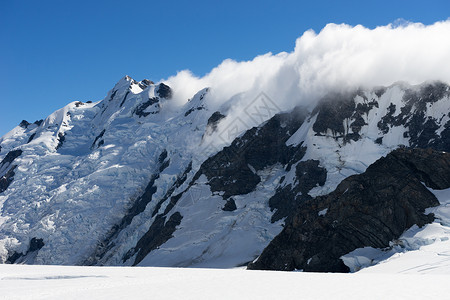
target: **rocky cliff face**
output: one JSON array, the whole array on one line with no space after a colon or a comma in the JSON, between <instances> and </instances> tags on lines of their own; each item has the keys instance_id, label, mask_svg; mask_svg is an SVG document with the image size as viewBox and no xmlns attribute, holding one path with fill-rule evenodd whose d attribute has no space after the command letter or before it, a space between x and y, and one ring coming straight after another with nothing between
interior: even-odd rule
<instances>
[{"instance_id":1,"label":"rocky cliff face","mask_svg":"<svg viewBox=\"0 0 450 300\"><path fill-rule=\"evenodd\" d=\"M25 122L0 139L0 195L3 222L0 226L0 261L51 264L225 267L243 266L257 258L275 236L303 220L298 211L304 211L311 224L329 219L333 214L347 216L350 211L324 207L337 192L348 198L339 184L345 179L357 180L352 175L363 174L371 164L399 147L416 148L432 148L445 151L450 149L447 137L450 126L449 86L438 82L415 86L396 84L390 87L355 91L344 94L330 94L311 108L294 105L283 113L276 109L276 95L251 102L246 101L240 115L232 105L240 105L236 99L230 99L219 107L212 105L209 88L201 90L182 106L175 106L171 87L146 80L138 82L126 76L98 103L72 103L41 121L32 124ZM380 228L379 237L358 238L378 246L383 245L411 224L423 224L431 219L418 213L426 205L436 205L417 184L418 179L433 188L444 186L436 177L428 177L427 158L421 166L418 158L414 159L415 172L399 158L397 175L405 171L411 180L410 192L417 192L423 201L419 203L398 199L399 207L382 199L377 209L393 210L395 216L404 215L406 220ZM349 202L358 207L357 187L388 183L362 176L361 183L346 183L355 190ZM386 188L386 196L410 195L400 187L407 181ZM334 253L328 264L334 269L344 268L341 264L332 265L338 254L360 244L353 242ZM316 254L322 257L319 243L300 256L308 260ZM330 237L338 240L341 232L335 236L334 227L326 222ZM290 268L309 268L302 263L289 263ZM307 203L316 203L313 211L308 212ZM347 230L357 225L350 223L341 228ZM390 172L387 165L377 173ZM374 215L372 226L379 225L378 220ZM39 241L39 247L32 246L32 241ZM283 270L277 259L273 264ZM321 216L316 220L320 206ZM357 222L368 221L362 217ZM256 114L249 113L251 107Z\"/></svg>"},{"instance_id":2,"label":"rocky cliff face","mask_svg":"<svg viewBox=\"0 0 450 300\"><path fill-rule=\"evenodd\" d=\"M249 265L249 269L280 270L290 270L301 269L305 271L324 272L344 272L348 271L340 257L358 248L366 247L383 248L388 247L391 241L400 237L403 232L414 225L422 226L433 221L435 217L431 214L425 215L425 209L439 204L436 198L425 186L435 189L445 189L450 187L450 154L430 150L412 149L399 149L376 161L363 174L351 176L340 183L335 191L327 195L305 201L298 206L292 218L286 225L282 232L272 241L257 260Z\"/></svg>"},{"instance_id":3,"label":"rocky cliff face","mask_svg":"<svg viewBox=\"0 0 450 300\"><path fill-rule=\"evenodd\" d=\"M18 149L17 150L13 150L9 152L8 153L3 159L0 163L0 193L4 192L8 187L10 185L14 178L14 170L17 166L13 164L14 160L22 154L22 150Z\"/></svg>"}]
</instances>

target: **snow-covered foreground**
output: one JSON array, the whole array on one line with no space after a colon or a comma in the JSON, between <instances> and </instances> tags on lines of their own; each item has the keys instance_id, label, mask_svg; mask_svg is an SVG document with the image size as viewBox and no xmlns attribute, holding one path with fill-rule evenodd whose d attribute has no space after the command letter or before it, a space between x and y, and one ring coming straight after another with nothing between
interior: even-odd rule
<instances>
[{"instance_id":1,"label":"snow-covered foreground","mask_svg":"<svg viewBox=\"0 0 450 300\"><path fill-rule=\"evenodd\" d=\"M420 299L446 296L450 294L449 276L441 275L397 274L369 274L355 273L351 274L249 271L241 269L198 269L133 267L79 267L57 266L0 265L0 299L174 299L178 298L189 299L280 299L284 298L321 299Z\"/></svg>"}]
</instances>

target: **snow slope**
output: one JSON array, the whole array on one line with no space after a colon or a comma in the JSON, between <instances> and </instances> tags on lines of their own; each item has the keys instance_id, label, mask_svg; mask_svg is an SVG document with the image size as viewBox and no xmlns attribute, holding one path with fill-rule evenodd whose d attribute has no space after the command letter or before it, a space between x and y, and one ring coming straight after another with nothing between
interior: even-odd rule
<instances>
[{"instance_id":1,"label":"snow slope","mask_svg":"<svg viewBox=\"0 0 450 300\"><path fill-rule=\"evenodd\" d=\"M204 101L209 89L201 90L181 108L158 95L159 84L143 85L126 76L116 84L103 101L96 103L86 103L74 102L50 115L39 125L19 126L0 139L0 161L11 150L19 147L24 153L13 162L18 165L12 184L0 197L0 204L2 208L0 242L0 257L3 262L14 252L27 255L31 239L35 237L44 241L44 246L38 253L23 256L16 262L42 264L82 264L94 254L99 245L111 232L111 228L118 224L145 188L154 175L158 174L155 184L157 188L152 202L116 237L115 244L118 245L103 264L122 264L122 257L148 229L154 219L152 215L158 203L192 161L193 169L188 175L192 177L194 171L207 156L202 148L211 147L215 141L202 141L207 121L212 113ZM189 240L190 245L207 240L203 235L216 236L222 230L221 236L226 236L230 225L235 221L226 216L219 220L211 218L211 223L205 228L205 219L219 206L209 199L208 187L194 186L203 197L192 204L190 193L179 202L190 211L198 211L204 214L191 219L187 233L181 232L177 235ZM252 232L250 238L244 237L252 251L240 264L253 259L280 230L280 224L271 225L257 220L271 218L269 208L255 202L258 210L252 211L250 206L246 213L235 214L241 220L245 232ZM255 217L261 228L257 233L247 229L255 223ZM224 143L221 139L213 148L217 152ZM162 164L159 159L165 151L167 158ZM188 255L192 257L197 250L187 249ZM161 260L162 265L175 263ZM163 211L167 203L158 208ZM187 188L185 183L179 190Z\"/></svg>"},{"instance_id":2,"label":"snow slope","mask_svg":"<svg viewBox=\"0 0 450 300\"><path fill-rule=\"evenodd\" d=\"M3 168L17 165L11 184L0 196L0 261L30 264L95 265L122 265L232 268L244 265L256 258L273 238L282 230L283 219L271 223L274 210L268 203L278 190L298 183L295 166L301 161L316 160L326 171L326 182L313 188L307 194L314 196L330 193L345 177L363 172L371 163L399 146L414 146L423 140L421 134L412 130L414 124L434 120L437 134L444 136L450 110L449 89L446 85L426 84L417 87L397 83L389 88L360 91L347 97L351 104L341 118L336 120L337 128L330 128L321 116L328 106L302 108L308 116L296 130L288 133L287 146L305 147L305 155L289 167L279 162L257 171L251 166L246 165L260 181L251 192L233 195L236 210L227 211L223 209L226 202L221 191L214 191L206 175L195 176L203 163L243 136L248 129L267 125L266 121L280 111L276 104L276 95L262 95L250 100L245 93L236 95L218 107L210 102L210 90L205 87L184 104L172 101L170 87L145 80L137 82L126 75L99 103L73 102L39 122L18 126L0 139L0 161L5 159L10 151L20 149L23 153ZM216 111L223 116L214 122L210 119ZM426 142L431 145L437 139L433 136ZM156 232L167 232L166 236L154 236ZM417 102L410 100L409 95L417 96ZM151 244L151 249L142 249Z\"/></svg>"},{"instance_id":3,"label":"snow slope","mask_svg":"<svg viewBox=\"0 0 450 300\"><path fill-rule=\"evenodd\" d=\"M32 263L75 264L79 263L94 250L98 241L105 232L121 219L132 199L138 196L151 176L159 166L156 159L165 148L176 156L172 163L172 168L161 180L160 188L162 193L177 172L187 166L188 157L178 151L177 146L201 137L201 130L195 128L207 125L204 118L193 124L191 120L174 118L169 109L157 114L143 122L141 116L135 114L136 110L146 102L155 97L155 86L151 85L142 90L128 77L124 77L101 103L78 104L74 102L50 115L39 127L33 126L25 128L18 127L1 139L2 155L7 151L17 146L17 141L23 141L34 135L31 141L20 146L24 153L14 161L19 165L13 182L6 192L0 196L2 206L2 245L1 258L5 260L7 250L4 248L20 244L18 251L25 253L29 236L37 236L46 240L44 248ZM167 103L166 99L159 99L158 103L145 109L144 113L157 111ZM64 134L64 142L58 147L58 134ZM188 147L182 151L190 151Z\"/></svg>"},{"instance_id":4,"label":"snow slope","mask_svg":"<svg viewBox=\"0 0 450 300\"><path fill-rule=\"evenodd\" d=\"M447 275L394 274L365 274L361 273L349 274L284 272L232 270L175 268L83 267L0 265L0 293L2 299L131 299L147 299L151 298L166 299L182 298L187 299L282 299L292 298L315 299L441 299L450 293L450 286Z\"/></svg>"}]
</instances>

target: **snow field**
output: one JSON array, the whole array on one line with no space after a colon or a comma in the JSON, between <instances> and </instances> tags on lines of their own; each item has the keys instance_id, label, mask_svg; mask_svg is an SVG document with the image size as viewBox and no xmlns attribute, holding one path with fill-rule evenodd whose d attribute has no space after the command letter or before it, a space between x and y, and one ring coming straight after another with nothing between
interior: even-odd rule
<instances>
[{"instance_id":1,"label":"snow field","mask_svg":"<svg viewBox=\"0 0 450 300\"><path fill-rule=\"evenodd\" d=\"M9 265L0 265L0 298L9 300L16 299L172 299L369 299L441 299L450 294L449 276L440 275L394 274L366 274L360 273L352 274L250 271L239 269L200 269L133 267L89 267Z\"/></svg>"}]
</instances>

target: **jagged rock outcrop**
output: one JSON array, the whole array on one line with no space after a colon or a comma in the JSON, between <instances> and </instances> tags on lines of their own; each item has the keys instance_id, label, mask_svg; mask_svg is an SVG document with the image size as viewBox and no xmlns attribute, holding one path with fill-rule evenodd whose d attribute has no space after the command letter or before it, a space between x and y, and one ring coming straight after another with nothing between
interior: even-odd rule
<instances>
[{"instance_id":1,"label":"jagged rock outcrop","mask_svg":"<svg viewBox=\"0 0 450 300\"><path fill-rule=\"evenodd\" d=\"M151 97L145 102L141 104L135 109L134 113L140 117L145 117L151 114L154 114L158 112L159 110L159 98L157 97ZM154 111L148 112L146 112L147 108L151 106L154 106Z\"/></svg>"},{"instance_id":2,"label":"jagged rock outcrop","mask_svg":"<svg viewBox=\"0 0 450 300\"><path fill-rule=\"evenodd\" d=\"M219 103L206 86L181 106L179 101L171 101L172 89L163 83L157 84L147 80L137 81L124 76L100 103L73 102L41 121L32 124L24 122L0 140L0 159L6 162L0 170L0 185L2 209L0 260L4 263L13 253L26 254L32 237L38 237L46 243L39 251L32 251L23 262L45 264L234 267L255 259L284 226L295 234L299 229L291 226L306 216L315 231L319 220L329 226L319 234L331 234L333 208L314 204L320 211L307 212L307 207L319 199L326 205L330 196L313 198L331 193L348 176L362 173L379 158L399 147L415 147L448 150L450 143L450 115L449 86L436 82L413 86L401 83L385 88L358 90L342 94L331 94L308 107L283 107L283 113L277 106L283 102L276 93L252 99L245 92ZM446 186L445 176L435 177L428 174L429 161L415 159L413 177L434 187ZM381 230L380 237L369 236L368 242L381 245L398 233L389 222L387 228L396 234L386 233L378 222L364 219L364 212L357 211L358 220ZM312 257L323 250L310 248L307 253L293 255L311 258L309 266L293 265L312 270L316 260ZM420 224L429 221L408 212L415 217L397 228L416 221ZM416 204L407 203L402 208L386 206L397 213ZM20 159L8 163L16 149L21 149ZM343 195L333 200L337 206L348 194ZM323 265L330 266L337 253ZM358 184L354 183L354 195L358 195ZM298 213L303 207L305 216ZM416 188L417 181L413 181L412 188ZM350 221L352 216L344 214Z\"/></svg>"},{"instance_id":3,"label":"jagged rock outcrop","mask_svg":"<svg viewBox=\"0 0 450 300\"><path fill-rule=\"evenodd\" d=\"M215 111L208 120L207 125L208 128L210 128L210 131L213 132L217 129L218 124L220 121L221 120L226 117L226 116L221 113L219 111Z\"/></svg>"},{"instance_id":4,"label":"jagged rock outcrop","mask_svg":"<svg viewBox=\"0 0 450 300\"><path fill-rule=\"evenodd\" d=\"M298 161L303 157L305 150L301 145L296 147L286 146L286 142L291 136L299 128L306 118L306 112L298 108L289 113L284 113L276 115L260 127L255 127L249 130L241 137L236 138L231 145L205 161L196 175L194 181L203 174L207 176L212 191L223 192L223 198L226 199L234 195L241 195L253 191L261 179L257 172L262 170L267 167L279 163L283 165Z\"/></svg>"},{"instance_id":5,"label":"jagged rock outcrop","mask_svg":"<svg viewBox=\"0 0 450 300\"><path fill-rule=\"evenodd\" d=\"M301 203L312 198L308 193L313 188L317 186L322 186L326 183L327 173L326 169L320 166L318 160L309 160L305 161L302 161L297 164L295 168L296 181L292 184L277 189L276 194L269 199L269 205L274 213L270 221L275 222L286 217L290 217L297 206Z\"/></svg>"},{"instance_id":6,"label":"jagged rock outcrop","mask_svg":"<svg viewBox=\"0 0 450 300\"><path fill-rule=\"evenodd\" d=\"M394 126L403 126L409 128L408 132L405 132L405 137L409 137L411 146L420 148L431 147L438 150L450 151L450 120L445 124L443 132L439 135L437 131L440 127L439 125L443 118L435 118L427 114L427 111L431 105L442 99L450 96L449 86L441 82L433 82L431 83L422 85L419 89L408 88L403 95L403 101L404 105L399 109L395 104L391 103L388 109L388 113L384 116L378 124L379 129L385 134Z\"/></svg>"},{"instance_id":7,"label":"jagged rock outcrop","mask_svg":"<svg viewBox=\"0 0 450 300\"><path fill-rule=\"evenodd\" d=\"M9 186L12 182L14 178L15 173L15 169L17 166L12 164L16 158L17 158L24 152L20 149L16 149L9 152L8 153L0 163L0 193L4 192Z\"/></svg>"},{"instance_id":8,"label":"jagged rock outcrop","mask_svg":"<svg viewBox=\"0 0 450 300\"><path fill-rule=\"evenodd\" d=\"M156 92L160 98L170 99L172 96L172 92L171 88L167 85L163 83L160 83Z\"/></svg>"},{"instance_id":9,"label":"jagged rock outcrop","mask_svg":"<svg viewBox=\"0 0 450 300\"><path fill-rule=\"evenodd\" d=\"M294 215L282 231L269 245L257 260L249 265L249 269L280 270L290 270L301 269L305 271L326 272L348 272L349 270L343 263L340 257L358 248L369 246L377 248L388 247L390 241L397 238L407 229L416 224L420 227L434 220L434 216L424 214L426 208L439 205L437 199L424 185L434 189L450 188L450 154L427 149L398 149L368 167L366 173L351 176L340 183L335 191L328 195L318 197L301 203L296 210Z\"/></svg>"},{"instance_id":10,"label":"jagged rock outcrop","mask_svg":"<svg viewBox=\"0 0 450 300\"><path fill-rule=\"evenodd\" d=\"M16 167L17 166L13 166L1 177L0 178L0 193L4 192L9 186L13 180L15 175L14 171Z\"/></svg>"},{"instance_id":11,"label":"jagged rock outcrop","mask_svg":"<svg viewBox=\"0 0 450 300\"><path fill-rule=\"evenodd\" d=\"M27 257L28 256L35 254L36 256L37 252L46 244L42 241L44 240L40 238L33 237L30 241L28 248L28 249L25 253L13 252L8 258L6 262L11 264L23 262Z\"/></svg>"},{"instance_id":12,"label":"jagged rock outcrop","mask_svg":"<svg viewBox=\"0 0 450 300\"><path fill-rule=\"evenodd\" d=\"M145 234L138 242L136 246L133 250L137 252L135 260L133 265L136 265L144 259L146 255L164 243L171 238L173 233L176 229L176 226L178 226L183 218L179 212L173 213L166 222L166 215L158 215L149 230ZM123 260L127 260L126 256Z\"/></svg>"},{"instance_id":13,"label":"jagged rock outcrop","mask_svg":"<svg viewBox=\"0 0 450 300\"><path fill-rule=\"evenodd\" d=\"M351 140L356 141L360 138L360 133L361 127L367 124L364 118L371 109L378 107L378 103L373 99L368 99L366 95L361 91L354 91L356 92L345 94L331 94L323 98L312 114L317 114L317 118L313 126L313 129L317 135L326 135L329 130L334 138L343 138L345 143ZM363 103L356 103L355 97L360 96L364 100ZM349 120L348 123L344 121Z\"/></svg>"}]
</instances>

